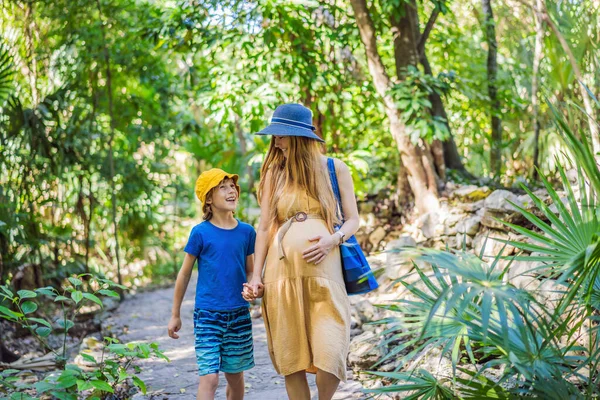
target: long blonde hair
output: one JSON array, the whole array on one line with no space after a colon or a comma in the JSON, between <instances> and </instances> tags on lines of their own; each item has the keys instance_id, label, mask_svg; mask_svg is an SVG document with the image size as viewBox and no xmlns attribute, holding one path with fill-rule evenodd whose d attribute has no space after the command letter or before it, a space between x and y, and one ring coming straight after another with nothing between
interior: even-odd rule
<instances>
[{"instance_id":1,"label":"long blonde hair","mask_svg":"<svg viewBox=\"0 0 600 400\"><path fill-rule=\"evenodd\" d=\"M273 137L265 160L261 169L261 179L258 191L258 200L261 201L266 180L268 175L271 181L270 190L269 219L270 232L273 233L278 227L277 206L283 194L288 190L292 190L294 186L307 191L308 195L318 200L321 208L321 213L330 231L333 232L334 226L340 223L337 211L338 207L333 192L327 169L322 166L320 144L315 140L303 137L291 136L288 151L288 158L284 156L283 151L275 146L275 141Z\"/></svg>"}]
</instances>

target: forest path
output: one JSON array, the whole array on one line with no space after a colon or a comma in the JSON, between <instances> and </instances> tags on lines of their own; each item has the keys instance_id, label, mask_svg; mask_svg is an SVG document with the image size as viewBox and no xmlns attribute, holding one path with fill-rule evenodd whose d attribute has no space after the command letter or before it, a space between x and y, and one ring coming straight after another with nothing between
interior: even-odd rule
<instances>
[{"instance_id":1,"label":"forest path","mask_svg":"<svg viewBox=\"0 0 600 400\"><path fill-rule=\"evenodd\" d=\"M143 368L139 376L146 382L148 389L147 395L137 394L133 399L173 399L190 400L195 399L198 381L192 321L196 280L196 272L194 272L182 304L181 312L183 325L178 340L171 339L167 333L167 324L170 318L174 287L139 293L125 300L108 320L108 324L127 327L126 333L120 338L125 342L135 341L156 342L171 362L156 359L142 360L136 364ZM268 354L265 329L262 318L253 319L253 330L256 367L245 373L246 391L245 400L286 400L287 396L285 389L284 378L275 372ZM341 384L334 398L335 400L364 398L360 384L353 380L349 371L347 382ZM225 399L225 378L221 373L216 399ZM313 399L317 398L314 374L307 374Z\"/></svg>"}]
</instances>

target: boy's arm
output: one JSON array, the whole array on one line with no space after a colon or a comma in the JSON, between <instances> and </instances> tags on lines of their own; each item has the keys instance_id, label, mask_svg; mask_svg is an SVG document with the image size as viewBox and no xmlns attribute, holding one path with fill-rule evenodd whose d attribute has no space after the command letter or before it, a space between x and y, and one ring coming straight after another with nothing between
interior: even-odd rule
<instances>
[{"instance_id":1,"label":"boy's arm","mask_svg":"<svg viewBox=\"0 0 600 400\"><path fill-rule=\"evenodd\" d=\"M254 254L253 254L246 256L246 271L247 281L250 282L254 278L253 273L254 275Z\"/></svg>"},{"instance_id":2,"label":"boy's arm","mask_svg":"<svg viewBox=\"0 0 600 400\"><path fill-rule=\"evenodd\" d=\"M169 336L175 339L180 338L175 332L179 331L181 327L180 310L181 306L192 272L196 257L188 253L185 253L185 257L181 268L178 274L175 286L174 296L171 319L168 325L168 332Z\"/></svg>"}]
</instances>

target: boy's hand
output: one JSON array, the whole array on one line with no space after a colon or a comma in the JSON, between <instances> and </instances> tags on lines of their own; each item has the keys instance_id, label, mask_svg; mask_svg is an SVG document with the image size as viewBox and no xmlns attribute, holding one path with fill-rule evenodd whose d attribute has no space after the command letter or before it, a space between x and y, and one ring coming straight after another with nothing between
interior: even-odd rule
<instances>
[{"instance_id":1,"label":"boy's hand","mask_svg":"<svg viewBox=\"0 0 600 400\"><path fill-rule=\"evenodd\" d=\"M245 300L249 302L258 298L263 297L264 293L264 285L259 281L252 281L249 283L243 283L244 290L243 288L242 296Z\"/></svg>"},{"instance_id":2,"label":"boy's hand","mask_svg":"<svg viewBox=\"0 0 600 400\"><path fill-rule=\"evenodd\" d=\"M181 318L172 316L168 324L168 336L174 339L178 339L180 337L174 332L178 332L181 328L182 323L181 322Z\"/></svg>"}]
</instances>

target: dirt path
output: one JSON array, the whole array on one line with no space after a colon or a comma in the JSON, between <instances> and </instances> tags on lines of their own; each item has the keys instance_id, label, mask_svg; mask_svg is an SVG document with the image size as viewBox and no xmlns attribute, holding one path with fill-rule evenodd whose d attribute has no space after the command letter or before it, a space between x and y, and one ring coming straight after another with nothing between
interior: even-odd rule
<instances>
[{"instance_id":1,"label":"dirt path","mask_svg":"<svg viewBox=\"0 0 600 400\"><path fill-rule=\"evenodd\" d=\"M170 363L160 360L149 360L138 363L144 371L139 375L148 385L148 395L137 394L133 399L173 399L190 400L195 399L198 380L194 346L194 340L192 322L196 276L194 272L181 309L183 324L179 340L168 338L166 327L169 320L174 289L172 288L140 293L124 301L106 323L128 327L127 333L122 338L125 342L136 341L156 342L170 359ZM283 377L276 374L268 355L265 330L262 318L253 319L256 367L246 373L246 400L287 400ZM351 379L351 373L347 383L341 385L334 399L357 399L364 398L359 384ZM216 398L225 400L225 378L221 376ZM316 397L316 388L313 375L309 374L309 381L314 400Z\"/></svg>"}]
</instances>

